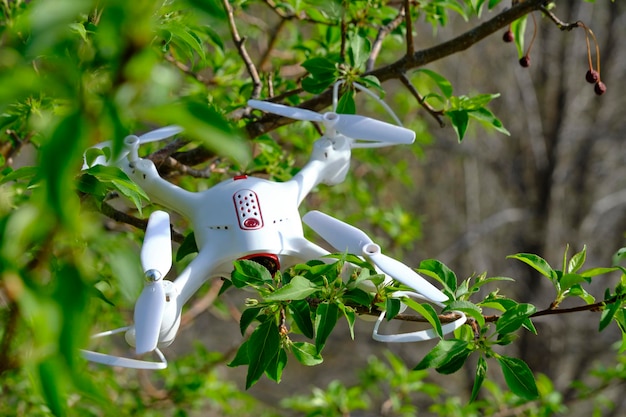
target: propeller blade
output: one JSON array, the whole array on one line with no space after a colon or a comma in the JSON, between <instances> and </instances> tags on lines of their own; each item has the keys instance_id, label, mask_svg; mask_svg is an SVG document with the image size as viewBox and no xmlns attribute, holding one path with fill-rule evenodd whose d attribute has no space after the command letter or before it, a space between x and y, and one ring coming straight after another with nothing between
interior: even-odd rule
<instances>
[{"instance_id":1,"label":"propeller blade","mask_svg":"<svg viewBox=\"0 0 626 417\"><path fill-rule=\"evenodd\" d=\"M183 127L172 125L147 132L139 137L139 143L141 144L148 143L165 139L175 135L183 131Z\"/></svg>"},{"instance_id":2,"label":"propeller blade","mask_svg":"<svg viewBox=\"0 0 626 417\"><path fill-rule=\"evenodd\" d=\"M142 354L154 350L157 346L163 314L165 309L165 294L162 279L154 282L146 284L135 306L134 316L135 328L136 354Z\"/></svg>"},{"instance_id":3,"label":"propeller blade","mask_svg":"<svg viewBox=\"0 0 626 417\"><path fill-rule=\"evenodd\" d=\"M369 141L380 142L391 145L400 144L410 144L414 142L415 138L415 132L406 128L363 116L350 114L338 114L337 120L334 123L333 128L343 135L353 139L357 139Z\"/></svg>"},{"instance_id":4,"label":"propeller blade","mask_svg":"<svg viewBox=\"0 0 626 417\"><path fill-rule=\"evenodd\" d=\"M270 102L258 100L248 100L248 106L266 112L297 120L321 122L325 119L322 114L306 109L298 108Z\"/></svg>"},{"instance_id":5,"label":"propeller blade","mask_svg":"<svg viewBox=\"0 0 626 417\"><path fill-rule=\"evenodd\" d=\"M156 211L151 214L149 219L141 252L141 261L144 272L152 270L158 271L161 279L169 272L172 262L170 219L169 214L163 211Z\"/></svg>"},{"instance_id":6,"label":"propeller blade","mask_svg":"<svg viewBox=\"0 0 626 417\"><path fill-rule=\"evenodd\" d=\"M134 313L136 348L137 355L154 350L157 346L162 319L165 309L165 292L163 284L163 279L170 269L172 262L170 221L169 214L163 211L155 211L150 215L141 252L141 260L142 266L148 280L145 285L136 304Z\"/></svg>"},{"instance_id":7,"label":"propeller blade","mask_svg":"<svg viewBox=\"0 0 626 417\"><path fill-rule=\"evenodd\" d=\"M380 252L380 248L378 248L378 252L367 255L370 259L381 271L402 283L416 290L421 294L431 300L439 303L449 300L446 295L408 266L397 260L385 255Z\"/></svg>"},{"instance_id":8,"label":"propeller blade","mask_svg":"<svg viewBox=\"0 0 626 417\"><path fill-rule=\"evenodd\" d=\"M364 245L373 243L369 236L359 229L324 213L317 211L311 211L302 216L302 221L314 230L320 236L338 251L348 251L349 253L358 254L362 253Z\"/></svg>"},{"instance_id":9,"label":"propeller blade","mask_svg":"<svg viewBox=\"0 0 626 417\"><path fill-rule=\"evenodd\" d=\"M313 211L306 213L301 220L310 227L338 251L346 250L351 253L362 254L386 274L417 291L434 302L442 302L448 299L446 295L406 265L381 253L380 247L376 244L361 230L323 213L318 211Z\"/></svg>"}]
</instances>

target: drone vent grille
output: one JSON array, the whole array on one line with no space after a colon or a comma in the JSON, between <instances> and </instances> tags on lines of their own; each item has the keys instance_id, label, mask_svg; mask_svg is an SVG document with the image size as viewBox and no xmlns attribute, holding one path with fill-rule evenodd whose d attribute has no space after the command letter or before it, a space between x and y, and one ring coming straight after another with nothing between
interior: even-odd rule
<instances>
[{"instance_id":1,"label":"drone vent grille","mask_svg":"<svg viewBox=\"0 0 626 417\"><path fill-rule=\"evenodd\" d=\"M244 230L255 230L263 228L263 219L260 205L258 197L254 191L247 189L241 189L233 195L233 199L240 228Z\"/></svg>"}]
</instances>

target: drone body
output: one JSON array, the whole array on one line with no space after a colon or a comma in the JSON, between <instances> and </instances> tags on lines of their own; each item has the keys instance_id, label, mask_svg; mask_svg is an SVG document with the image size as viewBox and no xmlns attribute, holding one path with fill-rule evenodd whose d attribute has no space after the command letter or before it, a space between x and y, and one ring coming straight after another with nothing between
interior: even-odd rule
<instances>
[{"instance_id":1,"label":"drone body","mask_svg":"<svg viewBox=\"0 0 626 417\"><path fill-rule=\"evenodd\" d=\"M289 117L320 122L326 126L326 134L315 142L310 160L291 180L281 183L244 175L236 176L202 192L189 192L163 179L152 161L139 158L137 151L140 144L179 132L180 128L168 127L140 137L130 136L125 139L125 150L116 162L155 202L186 217L194 230L198 254L173 281L163 280L171 264L171 245L169 241L169 216L161 210L152 214L141 255L147 282L135 308L135 325L97 335L106 336L125 330L128 343L136 347L137 355L153 351L161 358L161 362L117 357L84 350L83 355L90 361L135 368L158 369L166 368L166 361L158 348L172 344L178 330L183 306L208 279L230 275L235 260L250 259L260 263L273 272L297 264L324 257L330 252L304 238L302 222L308 224L339 252L361 253L387 274L416 290L420 297L441 305L447 297L408 267L380 253L380 247L359 230L319 212L312 212L301 218L298 208L310 191L320 184L334 185L343 181L349 168L351 149L413 142L415 136L412 131L361 116L327 113L322 115L306 110L251 100L249 106ZM414 338L405 336L402 341L429 339L434 335L432 330L415 332ZM452 331L464 322L464 318L444 326L444 332ZM378 340L393 341L391 337L381 336ZM368 141L368 143L357 142L354 137ZM385 139L385 135L396 136L392 139ZM375 339L379 322L375 328Z\"/></svg>"}]
</instances>

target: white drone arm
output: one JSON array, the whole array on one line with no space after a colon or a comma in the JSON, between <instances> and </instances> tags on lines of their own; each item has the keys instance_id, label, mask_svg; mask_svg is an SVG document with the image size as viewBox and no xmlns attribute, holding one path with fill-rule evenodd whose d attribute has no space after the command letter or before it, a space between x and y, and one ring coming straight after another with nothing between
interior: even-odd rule
<instances>
[{"instance_id":1,"label":"white drone arm","mask_svg":"<svg viewBox=\"0 0 626 417\"><path fill-rule=\"evenodd\" d=\"M332 141L324 136L314 143L312 154L308 163L290 181L297 182L299 193L297 203L299 205L311 190L321 183L329 185L335 185L343 182L350 167L351 148L350 143L347 139L341 136L335 137Z\"/></svg>"},{"instance_id":2,"label":"white drone arm","mask_svg":"<svg viewBox=\"0 0 626 417\"><path fill-rule=\"evenodd\" d=\"M155 165L151 160L139 158L132 160L129 155L129 159L121 162L121 167L131 179L145 191L152 201L162 205L187 217L191 215L194 202L197 198L197 195L171 183L160 176Z\"/></svg>"}]
</instances>

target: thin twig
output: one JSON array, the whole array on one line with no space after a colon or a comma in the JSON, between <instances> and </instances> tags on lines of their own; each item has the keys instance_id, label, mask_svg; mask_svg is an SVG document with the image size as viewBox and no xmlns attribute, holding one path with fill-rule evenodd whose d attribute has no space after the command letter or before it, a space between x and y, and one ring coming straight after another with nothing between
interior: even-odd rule
<instances>
[{"instance_id":1,"label":"thin twig","mask_svg":"<svg viewBox=\"0 0 626 417\"><path fill-rule=\"evenodd\" d=\"M279 34L280 34L287 20L281 19L277 25L274 28L271 33L268 45L263 55L259 60L258 67L263 71L268 71L272 68L269 67L269 61L275 46L279 38Z\"/></svg>"},{"instance_id":2,"label":"thin twig","mask_svg":"<svg viewBox=\"0 0 626 417\"><path fill-rule=\"evenodd\" d=\"M140 229L145 230L147 225L147 220L143 219L140 219L123 212L116 209L106 202L103 202L101 206L101 212L106 216L117 222L124 223L135 227ZM172 240L178 243L182 243L184 240L184 236L172 228Z\"/></svg>"},{"instance_id":3,"label":"thin twig","mask_svg":"<svg viewBox=\"0 0 626 417\"><path fill-rule=\"evenodd\" d=\"M444 122L442 118L443 112L435 109L426 102L425 98L421 96L406 74L401 74L400 79L402 82L416 99L421 106L439 123L440 127L444 127L445 126Z\"/></svg>"},{"instance_id":4,"label":"thin twig","mask_svg":"<svg viewBox=\"0 0 626 417\"><path fill-rule=\"evenodd\" d=\"M410 0L404 0L404 10L406 30L406 53L408 57L413 56L415 51L414 48L413 35L412 20L410 10Z\"/></svg>"},{"instance_id":5,"label":"thin twig","mask_svg":"<svg viewBox=\"0 0 626 417\"><path fill-rule=\"evenodd\" d=\"M212 164L208 167L204 169L199 170L183 164L171 157L168 157L159 168L166 167L171 170L175 170L178 174L190 176L196 178L210 178L214 174L223 174L227 172L226 168L217 168L215 164Z\"/></svg>"},{"instance_id":6,"label":"thin twig","mask_svg":"<svg viewBox=\"0 0 626 417\"><path fill-rule=\"evenodd\" d=\"M394 19L379 29L377 36L372 45L371 52L366 63L366 71L372 71L374 67L377 58L382 48L382 44L387 35L395 29L401 24L405 17L405 10L406 9L402 8Z\"/></svg>"},{"instance_id":7,"label":"thin twig","mask_svg":"<svg viewBox=\"0 0 626 417\"><path fill-rule=\"evenodd\" d=\"M232 39L246 67L247 71L251 78L253 83L253 88L251 98L259 98L262 87L262 84L258 72L249 55L244 45L245 39L240 36L235 22L233 9L228 0L223 0L223 5L227 14Z\"/></svg>"},{"instance_id":8,"label":"thin twig","mask_svg":"<svg viewBox=\"0 0 626 417\"><path fill-rule=\"evenodd\" d=\"M555 23L560 30L565 31L570 31L580 26L578 22L571 23L567 23L561 20L551 11L546 7L542 5L539 8L547 17Z\"/></svg>"},{"instance_id":9,"label":"thin twig","mask_svg":"<svg viewBox=\"0 0 626 417\"><path fill-rule=\"evenodd\" d=\"M170 142L162 148L151 154L149 158L158 165L161 162L171 156L185 146L191 142L184 139L178 138Z\"/></svg>"},{"instance_id":10,"label":"thin twig","mask_svg":"<svg viewBox=\"0 0 626 417\"><path fill-rule=\"evenodd\" d=\"M344 0L342 3L342 10L341 21L340 25L341 31L340 40L341 38L340 49L340 61L345 62L346 47L347 35L347 27L346 14L345 9L346 1Z\"/></svg>"},{"instance_id":11,"label":"thin twig","mask_svg":"<svg viewBox=\"0 0 626 417\"><path fill-rule=\"evenodd\" d=\"M190 67L184 64L177 60L173 55L168 53L163 56L167 61L171 63L185 74L193 78L197 81L207 86L215 85L215 82L211 79L209 79L196 72L192 71Z\"/></svg>"}]
</instances>

